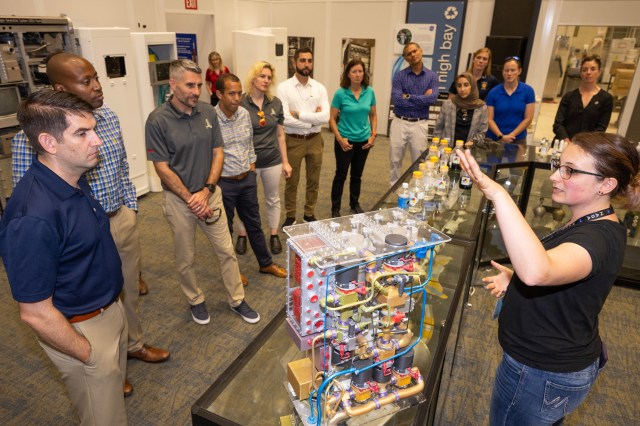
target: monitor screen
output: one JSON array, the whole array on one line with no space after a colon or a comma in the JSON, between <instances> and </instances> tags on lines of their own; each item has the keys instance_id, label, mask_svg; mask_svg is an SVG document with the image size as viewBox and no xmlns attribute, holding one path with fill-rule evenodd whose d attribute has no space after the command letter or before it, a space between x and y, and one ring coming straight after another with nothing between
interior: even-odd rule
<instances>
[{"instance_id":1,"label":"monitor screen","mask_svg":"<svg viewBox=\"0 0 640 426\"><path fill-rule=\"evenodd\" d=\"M0 88L0 128L4 128L17 126L18 122L16 116L17 110L21 99L18 88L15 86L5 86Z\"/></svg>"},{"instance_id":2,"label":"monitor screen","mask_svg":"<svg viewBox=\"0 0 640 426\"><path fill-rule=\"evenodd\" d=\"M8 86L6 87L0 87L0 116L16 114L20 98L18 90L15 86Z\"/></svg>"}]
</instances>

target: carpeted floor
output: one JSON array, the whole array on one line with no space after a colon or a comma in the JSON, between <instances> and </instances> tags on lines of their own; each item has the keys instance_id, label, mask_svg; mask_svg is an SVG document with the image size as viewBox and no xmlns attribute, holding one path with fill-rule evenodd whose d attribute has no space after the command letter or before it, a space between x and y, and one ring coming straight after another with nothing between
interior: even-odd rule
<instances>
[{"instance_id":1,"label":"carpeted floor","mask_svg":"<svg viewBox=\"0 0 640 426\"><path fill-rule=\"evenodd\" d=\"M128 376L134 387L134 393L126 402L130 425L191 425L190 407L261 330L283 305L284 281L258 273L258 266L251 250L239 258L242 272L251 279L246 291L247 301L262 315L262 321L255 325L246 324L227 309L217 261L203 234L197 234L196 267L199 283L205 294L212 319L210 325L200 326L192 321L186 301L175 279L171 232L161 212L162 194L148 194L140 198L139 227L143 253L143 275L150 287L150 294L141 298L140 311L147 343L170 349L172 356L165 364L153 365L136 360L128 361ZM19 321L17 304L12 300L5 273L0 271L0 355L2 370L0 377L0 425L68 425L77 422L58 374L35 341L34 333ZM615 287L602 315L602 333L610 348L610 362L583 408L567 421L568 425L640 424L637 391L640 387L639 360L640 291ZM488 403L494 370L500 355L494 322L488 321L494 301L479 288L470 299L471 306L466 308L460 343L451 377L445 377L437 425L482 425L488 422ZM364 174L361 203L365 209L371 207L388 187L388 139L380 136L368 159ZM325 145L320 194L315 216L326 219L330 214L330 187L335 168L332 136L324 131ZM343 214L348 214L348 189L343 196ZM299 220L302 214L303 188L299 188ZM275 257L276 262L284 265L284 253Z\"/></svg>"}]
</instances>

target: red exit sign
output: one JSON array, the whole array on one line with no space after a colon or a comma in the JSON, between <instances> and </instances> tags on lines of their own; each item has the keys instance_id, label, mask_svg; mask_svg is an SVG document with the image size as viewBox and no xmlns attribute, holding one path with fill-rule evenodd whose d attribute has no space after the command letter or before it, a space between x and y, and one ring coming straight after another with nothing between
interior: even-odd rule
<instances>
[{"instance_id":1,"label":"red exit sign","mask_svg":"<svg viewBox=\"0 0 640 426\"><path fill-rule=\"evenodd\" d=\"M197 0L185 0L185 9L196 10L198 9L197 4Z\"/></svg>"}]
</instances>

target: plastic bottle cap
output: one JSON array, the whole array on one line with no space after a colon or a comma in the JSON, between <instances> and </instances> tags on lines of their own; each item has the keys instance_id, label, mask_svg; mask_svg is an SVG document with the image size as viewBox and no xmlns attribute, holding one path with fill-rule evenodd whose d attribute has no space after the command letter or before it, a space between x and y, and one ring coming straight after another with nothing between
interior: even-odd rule
<instances>
[{"instance_id":1,"label":"plastic bottle cap","mask_svg":"<svg viewBox=\"0 0 640 426\"><path fill-rule=\"evenodd\" d=\"M434 156L431 156L429 159L430 162L437 163L439 161L438 157Z\"/></svg>"},{"instance_id":2,"label":"plastic bottle cap","mask_svg":"<svg viewBox=\"0 0 640 426\"><path fill-rule=\"evenodd\" d=\"M402 188L408 188L409 184L407 182L403 182L402 184Z\"/></svg>"},{"instance_id":3,"label":"plastic bottle cap","mask_svg":"<svg viewBox=\"0 0 640 426\"><path fill-rule=\"evenodd\" d=\"M446 153L450 153L452 152L452 148L448 147L446 147L445 149L444 147L444 152Z\"/></svg>"},{"instance_id":4,"label":"plastic bottle cap","mask_svg":"<svg viewBox=\"0 0 640 426\"><path fill-rule=\"evenodd\" d=\"M422 176L422 172L418 171L413 171L413 178L421 178Z\"/></svg>"}]
</instances>

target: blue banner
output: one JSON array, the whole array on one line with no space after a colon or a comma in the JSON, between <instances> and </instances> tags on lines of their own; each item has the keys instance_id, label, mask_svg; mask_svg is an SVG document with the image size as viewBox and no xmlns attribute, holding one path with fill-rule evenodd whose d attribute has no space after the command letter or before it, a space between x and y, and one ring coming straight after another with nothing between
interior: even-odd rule
<instances>
[{"instance_id":1,"label":"blue banner","mask_svg":"<svg viewBox=\"0 0 640 426\"><path fill-rule=\"evenodd\" d=\"M463 31L465 3L464 1L408 1L407 24L427 24L434 34L432 48L423 49L425 66L438 74L439 92L445 95L454 80L458 62L458 58Z\"/></svg>"}]
</instances>

